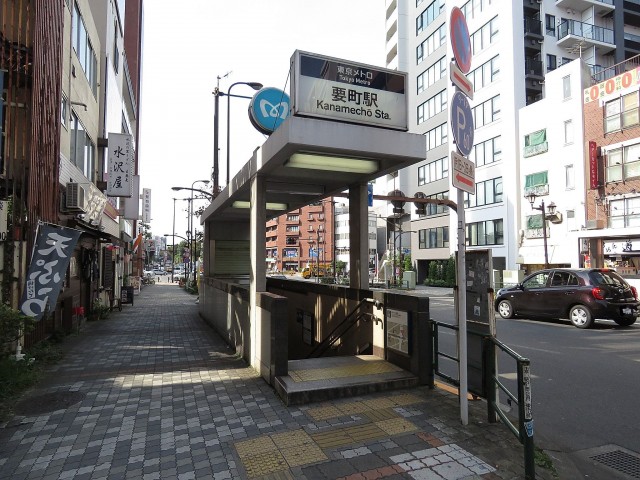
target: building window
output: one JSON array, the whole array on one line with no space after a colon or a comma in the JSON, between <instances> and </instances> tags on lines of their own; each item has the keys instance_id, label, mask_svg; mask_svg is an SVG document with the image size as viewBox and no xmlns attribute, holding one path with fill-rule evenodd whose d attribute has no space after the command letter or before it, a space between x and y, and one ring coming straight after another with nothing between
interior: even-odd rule
<instances>
[{"instance_id":1,"label":"building window","mask_svg":"<svg viewBox=\"0 0 640 480\"><path fill-rule=\"evenodd\" d=\"M474 128L479 128L485 125L487 125L496 121L500 118L500 103L499 105L500 96L498 95L472 108L472 112L474 121Z\"/></svg>"},{"instance_id":2,"label":"building window","mask_svg":"<svg viewBox=\"0 0 640 480\"><path fill-rule=\"evenodd\" d=\"M439 227L419 230L418 233L419 249L445 248L449 246L449 227L445 226L446 227Z\"/></svg>"},{"instance_id":3,"label":"building window","mask_svg":"<svg viewBox=\"0 0 640 480\"><path fill-rule=\"evenodd\" d=\"M573 129L572 120L568 120L564 122L564 143L567 144L572 144L573 142Z\"/></svg>"},{"instance_id":4,"label":"building window","mask_svg":"<svg viewBox=\"0 0 640 480\"><path fill-rule=\"evenodd\" d=\"M446 156L445 158L441 158L426 164L418 168L418 184L419 186L434 182L448 177L449 160Z\"/></svg>"},{"instance_id":5,"label":"building window","mask_svg":"<svg viewBox=\"0 0 640 480\"><path fill-rule=\"evenodd\" d=\"M498 60L499 56L496 56L491 59L469 73L468 78L473 84L475 93L482 88L490 84L499 78L500 69L499 71Z\"/></svg>"},{"instance_id":6,"label":"building window","mask_svg":"<svg viewBox=\"0 0 640 480\"><path fill-rule=\"evenodd\" d=\"M416 35L420 34L429 25L444 11L445 7L445 0L436 0L428 5L426 9L416 18Z\"/></svg>"},{"instance_id":7,"label":"building window","mask_svg":"<svg viewBox=\"0 0 640 480\"><path fill-rule=\"evenodd\" d=\"M76 114L72 113L70 140L71 141L70 156L71 161L91 182L95 182L95 146Z\"/></svg>"},{"instance_id":8,"label":"building window","mask_svg":"<svg viewBox=\"0 0 640 480\"><path fill-rule=\"evenodd\" d=\"M299 215L287 215L286 220L287 221L292 221L290 222L299 221Z\"/></svg>"},{"instance_id":9,"label":"building window","mask_svg":"<svg viewBox=\"0 0 640 480\"><path fill-rule=\"evenodd\" d=\"M640 143L608 151L606 154L606 182L617 182L640 176Z\"/></svg>"},{"instance_id":10,"label":"building window","mask_svg":"<svg viewBox=\"0 0 640 480\"><path fill-rule=\"evenodd\" d=\"M501 160L501 137L499 136L482 142L478 143L473 146L469 156L469 159L478 167L496 162Z\"/></svg>"},{"instance_id":11,"label":"building window","mask_svg":"<svg viewBox=\"0 0 640 480\"><path fill-rule=\"evenodd\" d=\"M68 112L67 108L68 106L68 102L67 98L63 95L62 97L61 106L61 124L66 128L68 124ZM1 129L1 124L0 127Z\"/></svg>"},{"instance_id":12,"label":"building window","mask_svg":"<svg viewBox=\"0 0 640 480\"><path fill-rule=\"evenodd\" d=\"M299 232L299 226L297 225L287 225L285 230L287 231L285 232Z\"/></svg>"},{"instance_id":13,"label":"building window","mask_svg":"<svg viewBox=\"0 0 640 480\"><path fill-rule=\"evenodd\" d=\"M476 183L476 191L475 195L470 195L469 193L465 193L464 203L466 207L473 207L499 203L503 201L503 186L502 177L496 178Z\"/></svg>"},{"instance_id":14,"label":"building window","mask_svg":"<svg viewBox=\"0 0 640 480\"><path fill-rule=\"evenodd\" d=\"M556 36L555 29L556 20L554 15L545 14L545 24L546 34L552 36Z\"/></svg>"},{"instance_id":15,"label":"building window","mask_svg":"<svg viewBox=\"0 0 640 480\"><path fill-rule=\"evenodd\" d=\"M416 64L419 64L436 50L446 43L447 35L447 31L446 24L443 24L432 34L419 45L416 50Z\"/></svg>"},{"instance_id":16,"label":"building window","mask_svg":"<svg viewBox=\"0 0 640 480\"><path fill-rule=\"evenodd\" d=\"M116 75L119 70L119 66L120 56L118 47L119 31L117 20L114 24L114 28L113 59L113 65Z\"/></svg>"},{"instance_id":17,"label":"building window","mask_svg":"<svg viewBox=\"0 0 640 480\"><path fill-rule=\"evenodd\" d=\"M96 54L92 46L81 14L77 4L74 7L72 23L72 43L80 64L85 74L94 95L95 96L97 92L97 82L98 74Z\"/></svg>"},{"instance_id":18,"label":"building window","mask_svg":"<svg viewBox=\"0 0 640 480\"><path fill-rule=\"evenodd\" d=\"M548 54L546 55L547 63L547 72L555 70L557 67L557 59L556 55Z\"/></svg>"},{"instance_id":19,"label":"building window","mask_svg":"<svg viewBox=\"0 0 640 480\"><path fill-rule=\"evenodd\" d=\"M285 243L287 245L291 246L298 245L298 237L292 236L286 236Z\"/></svg>"},{"instance_id":20,"label":"building window","mask_svg":"<svg viewBox=\"0 0 640 480\"><path fill-rule=\"evenodd\" d=\"M639 123L638 102L638 92L636 91L605 103L604 113L605 117L604 122L605 133L608 133L630 127Z\"/></svg>"},{"instance_id":21,"label":"building window","mask_svg":"<svg viewBox=\"0 0 640 480\"><path fill-rule=\"evenodd\" d=\"M640 197L636 197L617 200L613 200L609 202L609 228L615 228L636 227L640 226Z\"/></svg>"},{"instance_id":22,"label":"building window","mask_svg":"<svg viewBox=\"0 0 640 480\"><path fill-rule=\"evenodd\" d=\"M467 21L472 20L475 16L479 15L489 7L492 3L495 4L497 0L470 0L464 4L461 9Z\"/></svg>"},{"instance_id":23,"label":"building window","mask_svg":"<svg viewBox=\"0 0 640 480\"><path fill-rule=\"evenodd\" d=\"M447 105L447 91L443 90L432 97L417 107L417 124L420 124L446 109Z\"/></svg>"},{"instance_id":24,"label":"building window","mask_svg":"<svg viewBox=\"0 0 640 480\"><path fill-rule=\"evenodd\" d=\"M527 158L533 156L543 153L548 152L548 143L546 137L546 129L542 129L527 135L525 135L524 144L523 157Z\"/></svg>"},{"instance_id":25,"label":"building window","mask_svg":"<svg viewBox=\"0 0 640 480\"><path fill-rule=\"evenodd\" d=\"M439 80L446 77L447 71L447 66L446 57L442 57L429 67L417 77L417 95Z\"/></svg>"},{"instance_id":26,"label":"building window","mask_svg":"<svg viewBox=\"0 0 640 480\"><path fill-rule=\"evenodd\" d=\"M566 165L565 168L565 186L566 190L573 190L575 187L575 183L574 166L572 165Z\"/></svg>"},{"instance_id":27,"label":"building window","mask_svg":"<svg viewBox=\"0 0 640 480\"><path fill-rule=\"evenodd\" d=\"M499 31L498 26L498 17L496 16L480 28L470 36L470 39L472 47L472 53L475 54L485 49L497 40Z\"/></svg>"},{"instance_id":28,"label":"building window","mask_svg":"<svg viewBox=\"0 0 640 480\"><path fill-rule=\"evenodd\" d=\"M541 172L534 173L525 176L525 188L524 190L525 196L533 193L537 195L546 195L549 193L548 182L548 171L543 171Z\"/></svg>"},{"instance_id":29,"label":"building window","mask_svg":"<svg viewBox=\"0 0 640 480\"><path fill-rule=\"evenodd\" d=\"M447 142L448 138L448 132L446 123L445 123L432 129L425 133L426 141L426 147L427 151L428 151Z\"/></svg>"},{"instance_id":30,"label":"building window","mask_svg":"<svg viewBox=\"0 0 640 480\"><path fill-rule=\"evenodd\" d=\"M570 76L566 76L564 77L563 78L563 99L567 99L571 98L571 81Z\"/></svg>"},{"instance_id":31,"label":"building window","mask_svg":"<svg viewBox=\"0 0 640 480\"><path fill-rule=\"evenodd\" d=\"M498 245L502 245L504 241L503 226L503 219L497 219L495 220L491 220L467 224L466 228L467 244L469 246Z\"/></svg>"},{"instance_id":32,"label":"building window","mask_svg":"<svg viewBox=\"0 0 640 480\"><path fill-rule=\"evenodd\" d=\"M420 218L424 218L426 217L440 215L444 214L448 212L448 207L445 205L429 204L425 204L425 215L420 215ZM436 194L426 196L426 198L431 199L448 199L449 197L448 192L441 192Z\"/></svg>"}]
</instances>

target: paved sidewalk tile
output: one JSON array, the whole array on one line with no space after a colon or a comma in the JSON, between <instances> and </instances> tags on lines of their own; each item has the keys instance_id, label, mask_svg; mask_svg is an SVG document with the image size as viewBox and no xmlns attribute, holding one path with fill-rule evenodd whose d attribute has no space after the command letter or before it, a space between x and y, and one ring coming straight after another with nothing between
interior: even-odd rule
<instances>
[{"instance_id":1,"label":"paved sidewalk tile","mask_svg":"<svg viewBox=\"0 0 640 480\"><path fill-rule=\"evenodd\" d=\"M66 398L75 403L61 407L55 403L36 413L18 415L0 428L0 479L239 479L258 478L281 479L356 479L373 478L476 479L523 478L522 448L504 425L487 425L483 406L471 404L471 424L462 428L458 419L457 397L447 392L418 388L287 408L271 388L200 319L194 298L175 285L155 285L145 287L135 298L135 306L127 305L104 320L89 323L79 336L67 340L65 359L51 368L47 379L23 399L24 405L47 404L42 398Z\"/></svg>"}]
</instances>

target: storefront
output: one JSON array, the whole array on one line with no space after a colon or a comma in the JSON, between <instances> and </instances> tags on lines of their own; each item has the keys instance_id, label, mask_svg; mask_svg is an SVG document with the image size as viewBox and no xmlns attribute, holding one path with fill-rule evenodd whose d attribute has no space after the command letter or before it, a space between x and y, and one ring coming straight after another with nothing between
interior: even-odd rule
<instances>
[{"instance_id":1,"label":"storefront","mask_svg":"<svg viewBox=\"0 0 640 480\"><path fill-rule=\"evenodd\" d=\"M640 288L640 228L626 229L626 236L621 236L619 230L614 233L611 229L587 232L580 239L580 251L581 267L590 268L613 268L633 285Z\"/></svg>"}]
</instances>

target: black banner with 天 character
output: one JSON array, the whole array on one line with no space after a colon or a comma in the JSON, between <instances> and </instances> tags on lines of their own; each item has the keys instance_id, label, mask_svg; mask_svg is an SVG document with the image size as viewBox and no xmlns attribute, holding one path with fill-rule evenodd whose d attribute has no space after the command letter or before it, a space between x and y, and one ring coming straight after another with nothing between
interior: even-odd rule
<instances>
[{"instance_id":1,"label":"black banner with \u5929 character","mask_svg":"<svg viewBox=\"0 0 640 480\"><path fill-rule=\"evenodd\" d=\"M50 224L40 224L37 229L35 246L33 250L32 258L28 269L26 283L20 304L20 310L25 315L39 321L46 311L48 306L55 306L58 297L63 284L70 259L82 231Z\"/></svg>"}]
</instances>

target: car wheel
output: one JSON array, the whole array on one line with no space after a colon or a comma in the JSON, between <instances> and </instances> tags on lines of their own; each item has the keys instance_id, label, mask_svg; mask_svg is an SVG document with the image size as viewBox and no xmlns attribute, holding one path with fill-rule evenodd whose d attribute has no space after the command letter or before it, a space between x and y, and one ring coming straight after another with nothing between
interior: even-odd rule
<instances>
[{"instance_id":1,"label":"car wheel","mask_svg":"<svg viewBox=\"0 0 640 480\"><path fill-rule=\"evenodd\" d=\"M585 329L591 327L593 323L593 319L592 315L590 311L586 306L582 305L576 305L571 308L569 314L569 318L571 322L575 327Z\"/></svg>"},{"instance_id":2,"label":"car wheel","mask_svg":"<svg viewBox=\"0 0 640 480\"><path fill-rule=\"evenodd\" d=\"M624 326L625 327L630 326L634 324L636 320L636 317L626 317L622 318L613 320L620 326Z\"/></svg>"},{"instance_id":3,"label":"car wheel","mask_svg":"<svg viewBox=\"0 0 640 480\"><path fill-rule=\"evenodd\" d=\"M503 300L499 302L498 307L498 312L502 318L507 319L512 318L514 315L512 304L507 300Z\"/></svg>"}]
</instances>

